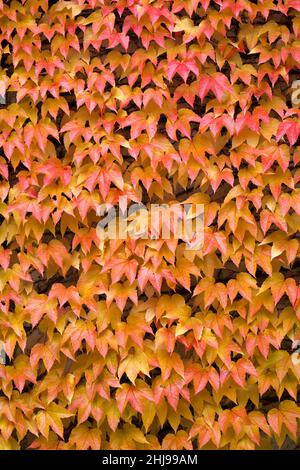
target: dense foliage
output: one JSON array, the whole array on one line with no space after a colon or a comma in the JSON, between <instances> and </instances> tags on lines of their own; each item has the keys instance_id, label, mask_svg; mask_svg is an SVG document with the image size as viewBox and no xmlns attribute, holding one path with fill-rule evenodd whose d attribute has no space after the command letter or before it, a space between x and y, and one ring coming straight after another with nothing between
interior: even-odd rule
<instances>
[{"instance_id":1,"label":"dense foliage","mask_svg":"<svg viewBox=\"0 0 300 470\"><path fill-rule=\"evenodd\" d=\"M0 337L6 350L6 363L0 366L0 449L30 448L47 449L264 449L298 444L299 435L297 395L300 373L300 362L297 350L300 334L300 188L299 111L292 83L300 77L300 0L11 0L0 0L0 95L7 100L0 107L0 246ZM129 202L158 203L192 202L205 205L203 249L189 250L181 240L143 239L100 240L96 228L101 219L96 210L103 202L117 204L120 196L127 196Z\"/></svg>"}]
</instances>

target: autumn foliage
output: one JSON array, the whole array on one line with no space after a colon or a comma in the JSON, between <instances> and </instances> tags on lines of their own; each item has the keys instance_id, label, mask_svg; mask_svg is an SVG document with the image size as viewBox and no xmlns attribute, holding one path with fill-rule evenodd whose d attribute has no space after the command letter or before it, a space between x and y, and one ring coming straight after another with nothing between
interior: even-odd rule
<instances>
[{"instance_id":1,"label":"autumn foliage","mask_svg":"<svg viewBox=\"0 0 300 470\"><path fill-rule=\"evenodd\" d=\"M300 78L300 0L0 0L0 94L6 101L0 108L0 336L7 358L0 366L0 449L266 449L297 445L300 435L298 398L300 363L297 347L300 339L300 152L299 148L300 112L291 97L293 82ZM182 240L144 239L99 240L97 207L103 203L117 204L120 196L127 196L129 204L189 202L205 205L203 249L190 250Z\"/></svg>"}]
</instances>

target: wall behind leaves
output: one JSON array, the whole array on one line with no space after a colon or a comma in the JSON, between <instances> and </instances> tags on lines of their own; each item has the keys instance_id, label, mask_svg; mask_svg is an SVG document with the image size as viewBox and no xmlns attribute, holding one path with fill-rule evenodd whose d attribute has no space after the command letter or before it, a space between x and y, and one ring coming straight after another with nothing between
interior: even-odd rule
<instances>
[{"instance_id":1,"label":"wall behind leaves","mask_svg":"<svg viewBox=\"0 0 300 470\"><path fill-rule=\"evenodd\" d=\"M0 365L0 449L265 449L298 445L300 410L298 402L300 319L300 190L299 109L292 99L292 83L300 77L300 0L70 0L0 0L0 94L7 102L0 105L0 265L0 339L5 347L6 363ZM128 239L100 241L97 232L97 207L103 203L117 204L119 196L127 196L129 203L170 203L181 200L205 205L204 242L202 250L189 250L181 240Z\"/></svg>"}]
</instances>

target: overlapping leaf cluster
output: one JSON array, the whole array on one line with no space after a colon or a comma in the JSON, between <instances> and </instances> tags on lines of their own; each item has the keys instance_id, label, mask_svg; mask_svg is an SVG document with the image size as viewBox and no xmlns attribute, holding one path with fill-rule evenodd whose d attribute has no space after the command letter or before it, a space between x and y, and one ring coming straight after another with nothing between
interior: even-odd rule
<instances>
[{"instance_id":1,"label":"overlapping leaf cluster","mask_svg":"<svg viewBox=\"0 0 300 470\"><path fill-rule=\"evenodd\" d=\"M1 93L8 103L0 108L0 210L1 216L0 239L0 338L4 343L8 361L0 367L0 448L77 449L246 449L280 447L299 438L297 395L300 373L296 342L300 340L299 235L300 218L299 109L291 102L292 84L299 76L300 50L300 0L58 0L0 0ZM127 196L129 202L160 203L191 202L205 205L204 242L202 250L188 250L183 241L157 239L99 240L97 207L103 203L117 204L120 196Z\"/></svg>"}]
</instances>

